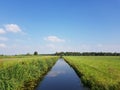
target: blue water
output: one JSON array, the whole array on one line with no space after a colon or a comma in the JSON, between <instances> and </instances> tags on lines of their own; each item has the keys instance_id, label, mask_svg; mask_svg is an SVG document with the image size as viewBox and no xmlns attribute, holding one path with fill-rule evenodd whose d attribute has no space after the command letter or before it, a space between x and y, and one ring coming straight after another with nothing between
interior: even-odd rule
<instances>
[{"instance_id":1,"label":"blue water","mask_svg":"<svg viewBox=\"0 0 120 90\"><path fill-rule=\"evenodd\" d=\"M37 90L90 90L86 88L85 88L81 82L79 78L75 72L63 59L59 59L52 69L51 70L45 77L41 83L40 81L40 83L36 89Z\"/></svg>"}]
</instances>

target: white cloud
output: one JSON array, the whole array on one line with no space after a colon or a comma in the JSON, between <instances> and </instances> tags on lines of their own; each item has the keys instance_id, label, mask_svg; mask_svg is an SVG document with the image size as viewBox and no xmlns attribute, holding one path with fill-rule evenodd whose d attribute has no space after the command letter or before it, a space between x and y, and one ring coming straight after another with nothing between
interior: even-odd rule
<instances>
[{"instance_id":1,"label":"white cloud","mask_svg":"<svg viewBox=\"0 0 120 90\"><path fill-rule=\"evenodd\" d=\"M7 24L6 26L5 24L5 29L10 32L17 33L18 32L22 32L21 28L16 24Z\"/></svg>"},{"instance_id":2,"label":"white cloud","mask_svg":"<svg viewBox=\"0 0 120 90\"><path fill-rule=\"evenodd\" d=\"M82 47L82 45L78 47L75 48L79 48L76 50L79 50L81 52L120 52L120 45L110 44L88 44L90 45L86 44L85 46L83 45ZM74 47L73 46L73 48L74 48Z\"/></svg>"},{"instance_id":3,"label":"white cloud","mask_svg":"<svg viewBox=\"0 0 120 90\"><path fill-rule=\"evenodd\" d=\"M5 34L6 32L4 29L0 28L0 34Z\"/></svg>"},{"instance_id":4,"label":"white cloud","mask_svg":"<svg viewBox=\"0 0 120 90\"><path fill-rule=\"evenodd\" d=\"M0 37L0 41L7 41L9 39L5 37Z\"/></svg>"},{"instance_id":5,"label":"white cloud","mask_svg":"<svg viewBox=\"0 0 120 90\"><path fill-rule=\"evenodd\" d=\"M0 48L5 48L7 46L3 43L0 43Z\"/></svg>"},{"instance_id":6,"label":"white cloud","mask_svg":"<svg viewBox=\"0 0 120 90\"><path fill-rule=\"evenodd\" d=\"M47 36L49 37L45 38L46 41L55 42L65 42L65 40L63 39L61 39L56 36Z\"/></svg>"}]
</instances>

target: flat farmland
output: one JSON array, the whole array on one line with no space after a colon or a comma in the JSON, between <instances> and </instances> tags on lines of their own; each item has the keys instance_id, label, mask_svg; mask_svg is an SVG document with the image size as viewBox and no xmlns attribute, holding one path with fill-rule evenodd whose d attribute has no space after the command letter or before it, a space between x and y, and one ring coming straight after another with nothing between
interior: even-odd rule
<instances>
[{"instance_id":1,"label":"flat farmland","mask_svg":"<svg viewBox=\"0 0 120 90\"><path fill-rule=\"evenodd\" d=\"M82 82L83 82L83 84L87 86L92 90L120 90L120 56L66 56L64 57L67 62L74 68L80 77Z\"/></svg>"}]
</instances>

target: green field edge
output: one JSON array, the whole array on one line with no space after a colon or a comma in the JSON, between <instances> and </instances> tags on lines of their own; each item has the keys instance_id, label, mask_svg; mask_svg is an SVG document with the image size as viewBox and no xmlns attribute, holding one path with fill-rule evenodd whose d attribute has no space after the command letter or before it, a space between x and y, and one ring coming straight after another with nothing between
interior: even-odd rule
<instances>
[{"instance_id":1,"label":"green field edge","mask_svg":"<svg viewBox=\"0 0 120 90\"><path fill-rule=\"evenodd\" d=\"M22 88L21 86L19 90L35 90L37 87L42 81L46 75L52 68L56 63L55 61L52 66L51 66L43 73L41 73L43 74L34 80L28 81L27 80L24 84Z\"/></svg>"},{"instance_id":2,"label":"green field edge","mask_svg":"<svg viewBox=\"0 0 120 90\"><path fill-rule=\"evenodd\" d=\"M66 58L67 56L64 57L63 58L74 70L79 77L84 86L89 88L91 90L120 90L120 82L116 84L109 86L107 86L107 87L101 84L96 82L96 84L94 80L92 81L88 79L87 78L85 75L85 73L83 73L72 63L68 61L72 59ZM77 56L72 56L75 57ZM82 57L84 57L83 55ZM106 73L105 72L105 74L106 74Z\"/></svg>"},{"instance_id":3,"label":"green field edge","mask_svg":"<svg viewBox=\"0 0 120 90\"><path fill-rule=\"evenodd\" d=\"M46 58L45 56L41 58L39 55L36 59L36 57L29 57L33 59L24 58L29 60L21 60L20 62L16 62L10 65L9 64L7 61L7 65L2 70L0 67L0 90L35 90L35 89L37 86L47 73L54 65L57 61L59 57L54 56L54 57L49 56ZM22 57L21 59L23 59ZM5 61L4 63L6 63Z\"/></svg>"}]
</instances>

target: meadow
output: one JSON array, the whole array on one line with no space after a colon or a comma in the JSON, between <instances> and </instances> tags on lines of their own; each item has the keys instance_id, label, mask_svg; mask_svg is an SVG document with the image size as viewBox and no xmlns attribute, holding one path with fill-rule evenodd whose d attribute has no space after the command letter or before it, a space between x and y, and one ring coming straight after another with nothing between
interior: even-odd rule
<instances>
[{"instance_id":1,"label":"meadow","mask_svg":"<svg viewBox=\"0 0 120 90\"><path fill-rule=\"evenodd\" d=\"M33 90L37 84L37 83L50 69L56 62L58 58L59 57L53 56L0 56L0 90Z\"/></svg>"},{"instance_id":2,"label":"meadow","mask_svg":"<svg viewBox=\"0 0 120 90\"><path fill-rule=\"evenodd\" d=\"M84 85L88 87L92 90L120 90L120 56L65 56L64 58L66 61L67 62L71 65L80 77L82 82L83 82Z\"/></svg>"}]
</instances>

